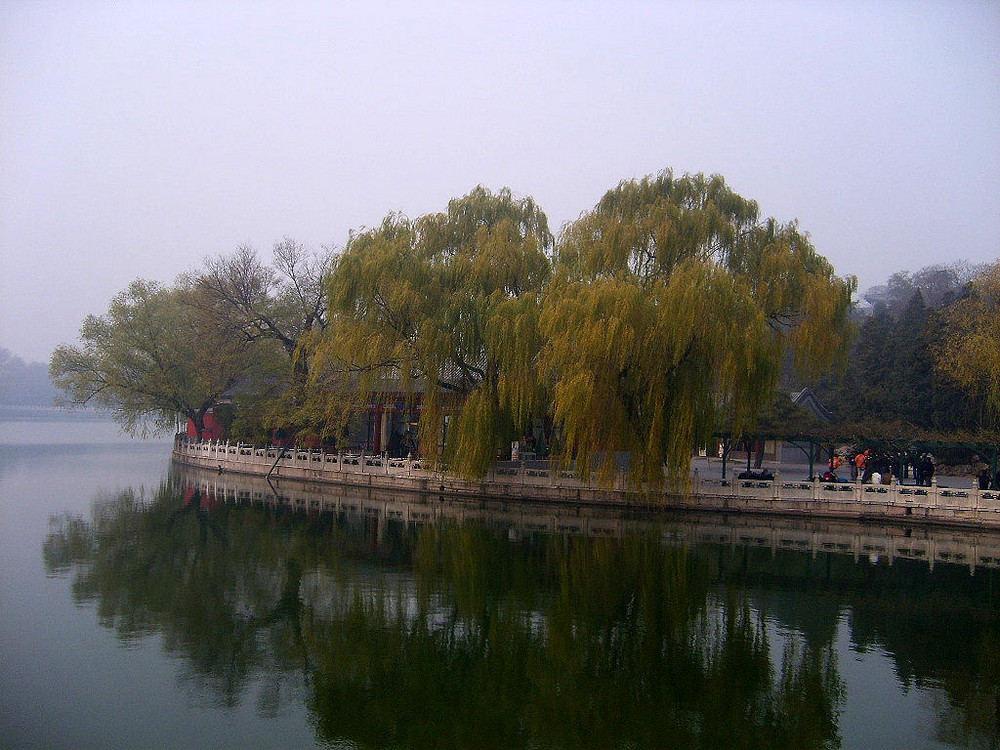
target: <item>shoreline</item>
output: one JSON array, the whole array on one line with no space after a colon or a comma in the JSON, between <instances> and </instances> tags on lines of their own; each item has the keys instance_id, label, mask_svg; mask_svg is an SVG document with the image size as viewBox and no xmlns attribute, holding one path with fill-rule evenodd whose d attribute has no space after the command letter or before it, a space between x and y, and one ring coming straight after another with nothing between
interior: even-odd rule
<instances>
[{"instance_id":1,"label":"shoreline","mask_svg":"<svg viewBox=\"0 0 1000 750\"><path fill-rule=\"evenodd\" d=\"M430 498L502 502L525 501L572 507L588 507L642 511L668 510L793 517L974 529L1000 530L1000 491L972 488L902 485L870 485L782 479L779 472L773 481L693 477L688 494L586 485L570 474L520 466L494 468L482 480L468 480L424 469L419 461L275 447L262 448L219 441L195 441L179 434L174 440L173 457L177 463L221 474L228 473L420 496Z\"/></svg>"},{"instance_id":2,"label":"shoreline","mask_svg":"<svg viewBox=\"0 0 1000 750\"><path fill-rule=\"evenodd\" d=\"M872 563L905 560L933 566L943 564L967 567L973 575L977 568L1000 570L1000 530L922 525L914 527L891 521L884 522L742 513L723 513L684 508L649 508L597 506L509 499L505 501L436 497L290 479L271 480L248 474L229 474L177 463L175 477L183 483L187 498L209 513L219 505L283 508L297 513L348 515L375 524L376 534L384 533L388 523L411 525L478 522L505 529L512 538L550 534L597 538L621 538L631 533L650 531L667 535L677 544L709 543L769 550L772 555L783 551L816 554L829 553L867 559Z\"/></svg>"}]
</instances>

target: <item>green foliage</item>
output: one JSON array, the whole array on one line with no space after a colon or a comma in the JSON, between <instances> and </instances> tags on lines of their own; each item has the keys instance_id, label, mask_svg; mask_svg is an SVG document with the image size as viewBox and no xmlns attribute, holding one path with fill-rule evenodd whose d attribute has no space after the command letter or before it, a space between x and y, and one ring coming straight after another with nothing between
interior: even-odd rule
<instances>
[{"instance_id":1,"label":"green foliage","mask_svg":"<svg viewBox=\"0 0 1000 750\"><path fill-rule=\"evenodd\" d=\"M676 477L685 475L693 448L708 439L721 412L731 415L737 429L747 429L772 396L786 350L804 372L826 366L848 339L851 280L840 280L795 225L760 219L758 206L729 189L722 178L663 174L622 184L604 196L597 207L564 230L555 256L545 216L530 199L515 200L507 190L495 195L481 188L449 204L447 212L412 220L392 214L379 227L353 236L329 276L330 326L310 354L338 389L326 401L349 404L352 392L371 398L384 391L421 391L421 448L431 461L444 458L452 468L467 475L481 475L510 440L530 430L535 418L552 416L565 462L599 453L600 477L611 482L623 452L629 455L633 481L661 484L665 459ZM445 445L441 429L445 413L453 413ZM584 476L591 471L591 460L574 462Z\"/></svg>"},{"instance_id":2,"label":"green foliage","mask_svg":"<svg viewBox=\"0 0 1000 750\"><path fill-rule=\"evenodd\" d=\"M112 301L106 316L88 316L81 329L81 345L58 347L49 365L52 378L71 404L98 406L109 410L128 432L172 429L178 413L201 426L207 409L218 407L221 398L238 401L238 409L226 421L233 437L256 441L266 437L269 426L283 425L303 407L308 358L297 356L298 349L326 325L324 275L329 264L330 250L315 255L288 237L274 246L274 264L264 263L252 248L242 246L233 254L208 260L203 270L182 276L170 288L139 279Z\"/></svg>"},{"instance_id":3,"label":"green foliage","mask_svg":"<svg viewBox=\"0 0 1000 750\"><path fill-rule=\"evenodd\" d=\"M862 323L843 373L825 375L814 387L820 397L836 414L839 430L874 437L883 435L890 424L897 437L964 441L979 432L995 428L988 405L987 391L996 380L995 356L997 335L989 333L991 325L996 329L996 312L990 307L988 286L972 287L961 293L958 270L934 266L913 273L895 273L886 291L875 290L888 299L878 302ZM936 305L925 304L923 288L915 282L934 278L941 282L933 290ZM978 279L989 279L988 269L980 269ZM904 301L898 296L905 292L911 295ZM948 286L941 279L955 281Z\"/></svg>"},{"instance_id":4,"label":"green foliage","mask_svg":"<svg viewBox=\"0 0 1000 750\"><path fill-rule=\"evenodd\" d=\"M230 327L261 351L284 353L284 360L268 362L266 378L258 376L253 383L245 383L240 396L240 412L233 437L257 441L271 429L288 428L299 435L322 439L326 430L322 410L317 410L309 389L311 360L307 353L327 322L325 278L332 262L333 249L324 247L321 252L313 252L289 237L274 244L271 263L264 261L252 247L242 245L234 253L207 260L205 269L193 275L192 282L200 293L208 314L213 315L220 326Z\"/></svg>"},{"instance_id":5,"label":"green foliage","mask_svg":"<svg viewBox=\"0 0 1000 750\"><path fill-rule=\"evenodd\" d=\"M421 431L425 456L432 461L448 455L452 468L466 474L482 474L495 458L497 449L542 406L539 386L522 375L533 368L540 341L536 324L539 298L551 270L546 252L553 245L546 218L530 199L515 199L508 190L495 195L479 187L467 196L451 201L446 213L429 215L413 221L397 215L388 216L380 227L353 236L333 267L329 283L330 326L313 354L325 363L326 375L351 384L361 394L406 390L422 392ZM458 411L446 448L438 437L445 412ZM343 399L343 390L333 398Z\"/></svg>"},{"instance_id":6,"label":"green foliage","mask_svg":"<svg viewBox=\"0 0 1000 750\"><path fill-rule=\"evenodd\" d=\"M773 395L772 400L764 405L759 413L755 422L753 433L758 436L800 436L821 435L826 427L811 411L793 402L791 396L786 392L779 389ZM731 413L721 413L717 431L730 435L738 440L742 435L735 430ZM744 435L749 439L753 435Z\"/></svg>"},{"instance_id":7,"label":"green foliage","mask_svg":"<svg viewBox=\"0 0 1000 750\"><path fill-rule=\"evenodd\" d=\"M173 428L178 413L201 425L204 415L249 369L254 358L247 341L206 313L196 289L182 286L167 289L153 282L137 280L115 298L104 316L87 316L80 330L80 346L59 346L53 354L49 370L55 385L65 391L71 405L94 405L108 410L126 431L132 433Z\"/></svg>"},{"instance_id":8,"label":"green foliage","mask_svg":"<svg viewBox=\"0 0 1000 750\"><path fill-rule=\"evenodd\" d=\"M787 353L804 374L827 367L849 340L852 279L841 280L796 225L761 218L757 204L734 193L720 176L663 173L622 183L562 232L557 249L545 215L532 199L478 187L440 212L413 219L391 214L377 227L352 235L341 255L313 254L289 238L275 245L272 265L246 246L165 288L139 281L114 301L106 317L86 319L80 347L60 347L52 359L52 374L73 402L105 405L130 429L152 422L168 424L178 412L196 421L226 393L239 400L231 425L240 435L259 436L278 427L300 437L340 443L353 419L378 402L407 392L419 407L423 458L469 476L481 476L514 439L532 431L539 418L555 427L545 439L558 446L564 461L586 476L595 464L602 479L611 481L627 455L633 482L660 485L666 462L673 477L686 477L692 450L706 442L724 415L733 432L750 430L773 396Z\"/></svg>"},{"instance_id":9,"label":"green foliage","mask_svg":"<svg viewBox=\"0 0 1000 750\"><path fill-rule=\"evenodd\" d=\"M1000 260L980 272L973 281L971 293L947 309L943 316L943 335L937 347L936 367L982 405L985 419L992 425L1000 427Z\"/></svg>"},{"instance_id":10,"label":"green foliage","mask_svg":"<svg viewBox=\"0 0 1000 750\"><path fill-rule=\"evenodd\" d=\"M604 452L600 472L607 479L614 470L615 452L630 452L632 479L659 485L665 459L673 476L686 477L693 448L708 441L722 410L731 414L737 431L749 428L775 389L785 351L791 351L800 369L814 372L828 365L850 335L848 316L853 280L840 280L797 227L759 218L757 205L732 192L721 177L687 176L676 178L669 171L639 181L625 182L604 196L597 206L563 231L555 275L543 301L544 363L553 380L554 414L564 430L568 457ZM585 475L590 462L576 462Z\"/></svg>"}]
</instances>

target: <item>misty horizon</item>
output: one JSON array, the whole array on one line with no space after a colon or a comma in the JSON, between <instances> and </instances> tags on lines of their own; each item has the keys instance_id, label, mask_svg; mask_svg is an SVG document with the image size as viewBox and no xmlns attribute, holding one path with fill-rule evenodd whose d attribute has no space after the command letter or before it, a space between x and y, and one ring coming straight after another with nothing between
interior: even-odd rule
<instances>
[{"instance_id":1,"label":"misty horizon","mask_svg":"<svg viewBox=\"0 0 1000 750\"><path fill-rule=\"evenodd\" d=\"M557 233L621 182L660 172L722 174L731 188L780 222L796 221L840 276L857 275L862 292L899 271L964 260L977 265L1000 257L1000 80L1000 5L983 0L873 4L707 3L499 3L486 6L445 3L344 5L301 0L279 5L228 2L134 4L43 1L0 4L0 108L0 344L28 362L46 361L56 345L73 343L86 314L102 314L115 295L138 277L168 284L178 275L246 243L264 252L286 235L311 248L345 245L350 232L378 225L393 211L412 217L437 212L478 185L534 198Z\"/></svg>"}]
</instances>

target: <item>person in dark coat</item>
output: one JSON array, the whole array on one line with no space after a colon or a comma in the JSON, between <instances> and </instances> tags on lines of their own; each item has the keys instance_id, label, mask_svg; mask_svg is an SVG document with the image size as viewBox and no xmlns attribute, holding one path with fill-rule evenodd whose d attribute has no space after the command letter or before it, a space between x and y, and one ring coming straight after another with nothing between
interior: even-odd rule
<instances>
[{"instance_id":1,"label":"person in dark coat","mask_svg":"<svg viewBox=\"0 0 1000 750\"><path fill-rule=\"evenodd\" d=\"M931 486L935 468L931 457L929 454L925 454L921 457L919 466L921 481L918 483L924 486Z\"/></svg>"},{"instance_id":2,"label":"person in dark coat","mask_svg":"<svg viewBox=\"0 0 1000 750\"><path fill-rule=\"evenodd\" d=\"M987 467L982 470L978 476L978 486L980 490L991 489L992 479L990 469Z\"/></svg>"}]
</instances>

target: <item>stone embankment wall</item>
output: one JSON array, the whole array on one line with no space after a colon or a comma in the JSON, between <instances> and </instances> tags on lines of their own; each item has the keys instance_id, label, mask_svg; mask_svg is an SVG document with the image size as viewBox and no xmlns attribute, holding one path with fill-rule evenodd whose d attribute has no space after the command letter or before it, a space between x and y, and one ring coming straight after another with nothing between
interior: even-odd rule
<instances>
[{"instance_id":1,"label":"stone embankment wall","mask_svg":"<svg viewBox=\"0 0 1000 750\"><path fill-rule=\"evenodd\" d=\"M262 448L219 441L195 441L179 434L174 445L174 459L184 464L216 471L383 490L392 492L476 499L525 500L611 507L680 509L882 521L991 528L1000 528L1000 491L902 485L872 485L781 480L780 475L773 481L693 478L688 493L650 492L587 485L568 473L517 467L497 467L481 480L471 481L423 468L421 461L272 447Z\"/></svg>"}]
</instances>

